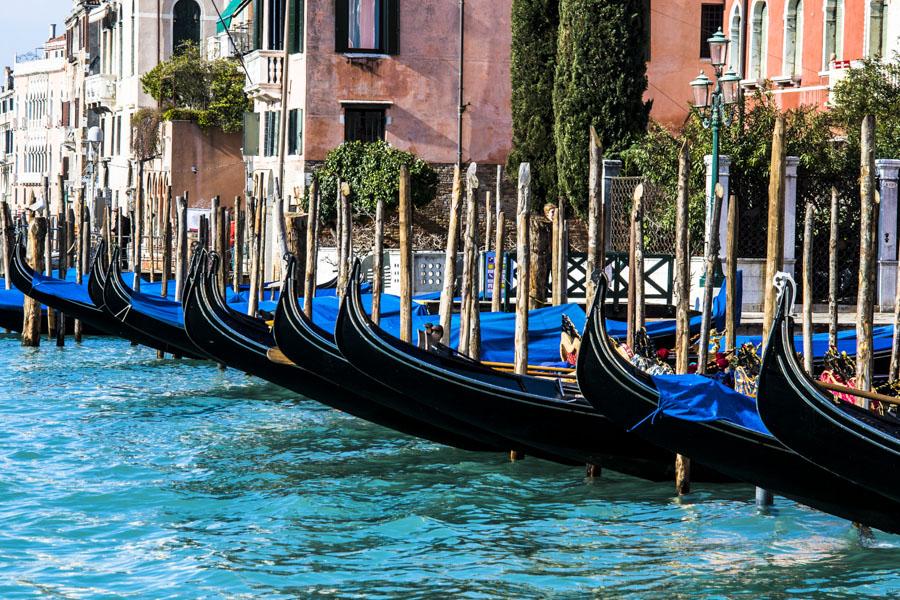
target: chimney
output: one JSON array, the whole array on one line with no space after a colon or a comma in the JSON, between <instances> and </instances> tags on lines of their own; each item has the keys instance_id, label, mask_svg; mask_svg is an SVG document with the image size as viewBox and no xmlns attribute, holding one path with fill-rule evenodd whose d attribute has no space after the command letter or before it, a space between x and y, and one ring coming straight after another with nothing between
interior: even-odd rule
<instances>
[{"instance_id":1,"label":"chimney","mask_svg":"<svg viewBox=\"0 0 900 600\"><path fill-rule=\"evenodd\" d=\"M50 38L48 38L52 40L56 37L56 24L50 24Z\"/></svg>"}]
</instances>

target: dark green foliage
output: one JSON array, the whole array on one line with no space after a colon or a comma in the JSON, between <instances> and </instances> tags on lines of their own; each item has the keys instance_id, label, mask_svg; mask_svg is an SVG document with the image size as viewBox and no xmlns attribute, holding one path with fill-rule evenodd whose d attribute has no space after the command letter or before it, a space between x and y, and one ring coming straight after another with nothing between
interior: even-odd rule
<instances>
[{"instance_id":1,"label":"dark green foliage","mask_svg":"<svg viewBox=\"0 0 900 600\"><path fill-rule=\"evenodd\" d=\"M865 59L861 68L850 69L845 78L837 83L833 91L834 115L845 131L850 142L858 144L862 119L868 113L876 116L876 157L881 158L893 158L900 157L900 64L895 57L895 61L883 63L879 60Z\"/></svg>"},{"instance_id":2,"label":"dark green foliage","mask_svg":"<svg viewBox=\"0 0 900 600\"><path fill-rule=\"evenodd\" d=\"M399 201L399 179L400 167L405 164L409 167L411 179L411 193L414 206L422 206L432 201L436 195L438 179L437 174L431 166L411 153L398 150L383 141L368 143L355 141L345 143L329 152L323 166L314 173L320 192L320 213L325 220L332 219L336 214L337 184L338 178L350 185L351 193L350 200L355 211L374 214L377 202L380 198L388 210L397 206Z\"/></svg>"},{"instance_id":3,"label":"dark green foliage","mask_svg":"<svg viewBox=\"0 0 900 600\"><path fill-rule=\"evenodd\" d=\"M666 222L674 219L674 200L677 189L678 156L682 141L688 139L691 151L690 234L695 246L703 240L705 192L705 155L711 154L711 132L705 127L695 112L688 120L680 134L672 134L665 127L652 122L646 135L622 153L625 175L643 175L671 197L672 203L650 218ZM765 93L758 93L747 101L743 114L721 130L720 153L731 158L731 193L736 195L741 210L749 209L753 204L766 206L771 152L771 137L779 110L771 96ZM810 179L840 181L853 176L854 169L858 170L858 146L834 142L835 125L834 114L805 107L785 112L785 138L787 155L799 157L798 180Z\"/></svg>"},{"instance_id":4,"label":"dark green foliage","mask_svg":"<svg viewBox=\"0 0 900 600\"><path fill-rule=\"evenodd\" d=\"M612 156L627 148L647 130L650 104L642 99L647 86L642 10L645 4L640 0L560 0L560 20L553 100L559 193L582 215L587 202L589 138L589 126L594 125L608 156Z\"/></svg>"},{"instance_id":5,"label":"dark green foliage","mask_svg":"<svg viewBox=\"0 0 900 600\"><path fill-rule=\"evenodd\" d=\"M511 63L513 144L507 163L507 174L516 180L520 163L530 161L532 168L532 195L536 206L541 206L547 200L553 200L557 197L556 148L553 133L553 113L552 96L556 59L559 0L512 0L512 30Z\"/></svg>"},{"instance_id":6,"label":"dark green foliage","mask_svg":"<svg viewBox=\"0 0 900 600\"><path fill-rule=\"evenodd\" d=\"M229 133L241 131L243 124L243 113L252 109L252 104L244 93L244 74L238 63L229 59L205 60L196 45L185 43L171 59L160 63L141 78L144 91L160 102L163 108L162 118L166 120L194 120L203 128L217 127Z\"/></svg>"}]
</instances>

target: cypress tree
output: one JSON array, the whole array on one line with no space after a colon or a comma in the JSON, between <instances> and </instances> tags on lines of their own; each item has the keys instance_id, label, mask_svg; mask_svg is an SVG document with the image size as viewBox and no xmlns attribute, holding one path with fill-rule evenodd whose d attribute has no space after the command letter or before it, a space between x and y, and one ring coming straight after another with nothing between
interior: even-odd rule
<instances>
[{"instance_id":1,"label":"cypress tree","mask_svg":"<svg viewBox=\"0 0 900 600\"><path fill-rule=\"evenodd\" d=\"M510 177L516 178L520 162L530 162L532 169L532 195L535 206L541 206L547 200L554 201L557 196L556 150L553 132L553 111L552 98L557 48L557 32L559 21L559 0L513 0L511 12L512 30L511 56L512 112L513 137L512 149L507 162L507 171Z\"/></svg>"},{"instance_id":2,"label":"cypress tree","mask_svg":"<svg viewBox=\"0 0 900 600\"><path fill-rule=\"evenodd\" d=\"M554 130L559 191L577 211L583 214L587 199L589 160L589 126L595 127L607 152L615 153L626 148L646 131L651 103L642 101L647 86L643 0L560 0L558 44L553 99L555 121Z\"/></svg>"}]
</instances>

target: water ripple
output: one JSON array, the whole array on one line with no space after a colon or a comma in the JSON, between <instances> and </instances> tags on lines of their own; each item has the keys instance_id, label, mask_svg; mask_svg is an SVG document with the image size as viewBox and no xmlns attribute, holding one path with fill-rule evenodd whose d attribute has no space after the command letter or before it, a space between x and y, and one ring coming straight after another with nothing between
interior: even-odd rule
<instances>
[{"instance_id":1,"label":"water ripple","mask_svg":"<svg viewBox=\"0 0 900 600\"><path fill-rule=\"evenodd\" d=\"M900 585L900 538L877 533L874 540L861 539L848 523L780 499L770 515L758 515L746 486L704 486L685 499L674 499L671 484L650 484L607 472L600 481L585 481L582 471L530 460L510 464L504 456L467 453L402 436L342 414L251 377L196 361L156 360L155 353L119 341L91 338L79 345L22 349L15 338L0 338L0 597L287 598L315 595L349 598L446 597L482 598L619 596L644 598L730 597L893 596Z\"/></svg>"}]
</instances>

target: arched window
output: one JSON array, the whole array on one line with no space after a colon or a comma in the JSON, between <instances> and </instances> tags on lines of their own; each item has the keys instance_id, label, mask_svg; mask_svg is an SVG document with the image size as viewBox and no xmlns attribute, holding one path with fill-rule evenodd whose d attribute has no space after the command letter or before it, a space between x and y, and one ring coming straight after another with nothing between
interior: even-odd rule
<instances>
[{"instance_id":1,"label":"arched window","mask_svg":"<svg viewBox=\"0 0 900 600\"><path fill-rule=\"evenodd\" d=\"M870 0L869 5L869 13L867 29L868 41L868 57L880 57L884 56L887 50L888 12L888 0Z\"/></svg>"},{"instance_id":2,"label":"arched window","mask_svg":"<svg viewBox=\"0 0 900 600\"><path fill-rule=\"evenodd\" d=\"M752 10L751 31L750 63L749 74L752 79L764 79L766 76L766 62L768 55L768 11L766 2L762 1L757 1L753 6Z\"/></svg>"},{"instance_id":3,"label":"arched window","mask_svg":"<svg viewBox=\"0 0 900 600\"><path fill-rule=\"evenodd\" d=\"M729 64L742 78L744 68L742 55L743 27L741 9L741 3L735 2L732 7L731 14L728 21L729 27L729 37L730 41L729 48Z\"/></svg>"},{"instance_id":4,"label":"arched window","mask_svg":"<svg viewBox=\"0 0 900 600\"><path fill-rule=\"evenodd\" d=\"M783 74L792 76L800 75L801 71L803 43L803 0L789 0L786 5L785 22L785 34L783 68Z\"/></svg>"},{"instance_id":5,"label":"arched window","mask_svg":"<svg viewBox=\"0 0 900 600\"><path fill-rule=\"evenodd\" d=\"M177 52L183 43L190 42L198 46L200 43L200 8L198 4L195 0L178 0L174 6L173 11L173 53Z\"/></svg>"},{"instance_id":6,"label":"arched window","mask_svg":"<svg viewBox=\"0 0 900 600\"><path fill-rule=\"evenodd\" d=\"M843 50L843 40L844 0L825 0L824 13L825 18L824 31L823 60L823 68L829 70L832 60L842 60Z\"/></svg>"}]
</instances>

